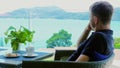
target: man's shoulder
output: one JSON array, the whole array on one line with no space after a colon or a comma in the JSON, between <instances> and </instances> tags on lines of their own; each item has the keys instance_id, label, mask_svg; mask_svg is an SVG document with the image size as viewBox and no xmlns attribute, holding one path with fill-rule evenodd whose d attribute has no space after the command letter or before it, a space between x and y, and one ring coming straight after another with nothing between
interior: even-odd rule
<instances>
[{"instance_id":1,"label":"man's shoulder","mask_svg":"<svg viewBox=\"0 0 120 68\"><path fill-rule=\"evenodd\" d=\"M111 30L101 30L103 31L94 32L94 35L93 36L98 38L109 39L113 39L113 31Z\"/></svg>"},{"instance_id":2,"label":"man's shoulder","mask_svg":"<svg viewBox=\"0 0 120 68\"><path fill-rule=\"evenodd\" d=\"M96 36L100 36L98 35L102 36L100 35L104 36L111 35L112 36L113 35L113 31L111 30L101 30L94 32L95 37Z\"/></svg>"},{"instance_id":3,"label":"man's shoulder","mask_svg":"<svg viewBox=\"0 0 120 68\"><path fill-rule=\"evenodd\" d=\"M106 34L102 32L94 32L92 36L94 38L104 38L102 37L106 36Z\"/></svg>"}]
</instances>

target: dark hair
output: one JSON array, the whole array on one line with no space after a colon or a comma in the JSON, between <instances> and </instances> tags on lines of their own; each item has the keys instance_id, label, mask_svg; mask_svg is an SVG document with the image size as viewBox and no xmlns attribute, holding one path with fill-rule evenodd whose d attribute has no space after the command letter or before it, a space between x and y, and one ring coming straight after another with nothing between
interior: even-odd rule
<instances>
[{"instance_id":1,"label":"dark hair","mask_svg":"<svg viewBox=\"0 0 120 68\"><path fill-rule=\"evenodd\" d=\"M113 8L111 4L105 1L98 1L100 2L95 2L90 8L91 13L99 18L102 23L105 24L106 24L111 21L111 19L113 12Z\"/></svg>"}]
</instances>

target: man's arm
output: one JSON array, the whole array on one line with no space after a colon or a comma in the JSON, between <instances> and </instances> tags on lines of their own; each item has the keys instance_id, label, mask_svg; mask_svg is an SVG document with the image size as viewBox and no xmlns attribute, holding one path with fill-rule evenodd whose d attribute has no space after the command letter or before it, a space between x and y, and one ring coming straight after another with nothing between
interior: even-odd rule
<instances>
[{"instance_id":1,"label":"man's arm","mask_svg":"<svg viewBox=\"0 0 120 68\"><path fill-rule=\"evenodd\" d=\"M87 38L89 34L92 29L91 27L91 23L89 23L87 27L85 29L83 33L79 39L78 40L77 46L79 47L80 43L87 39ZM87 61L89 61L89 57L86 55L81 55L77 58L76 62Z\"/></svg>"},{"instance_id":2,"label":"man's arm","mask_svg":"<svg viewBox=\"0 0 120 68\"><path fill-rule=\"evenodd\" d=\"M89 57L85 55L81 55L77 58L76 62L87 61L89 61Z\"/></svg>"},{"instance_id":3,"label":"man's arm","mask_svg":"<svg viewBox=\"0 0 120 68\"><path fill-rule=\"evenodd\" d=\"M85 41L88 36L91 30L90 22L87 27L85 29L83 33L78 40L77 45L78 48L80 44L80 43L84 41L84 39Z\"/></svg>"}]
</instances>

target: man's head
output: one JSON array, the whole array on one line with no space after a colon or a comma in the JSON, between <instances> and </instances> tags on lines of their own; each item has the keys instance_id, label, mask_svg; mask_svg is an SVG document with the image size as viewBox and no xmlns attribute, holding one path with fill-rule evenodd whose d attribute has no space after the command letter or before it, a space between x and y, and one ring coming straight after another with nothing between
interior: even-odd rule
<instances>
[{"instance_id":1,"label":"man's head","mask_svg":"<svg viewBox=\"0 0 120 68\"><path fill-rule=\"evenodd\" d=\"M95 23L99 23L98 22L104 25L106 25L110 23L113 12L113 8L111 4L105 1L98 1L100 2L96 2L90 7L91 17L92 26L95 27Z\"/></svg>"}]
</instances>

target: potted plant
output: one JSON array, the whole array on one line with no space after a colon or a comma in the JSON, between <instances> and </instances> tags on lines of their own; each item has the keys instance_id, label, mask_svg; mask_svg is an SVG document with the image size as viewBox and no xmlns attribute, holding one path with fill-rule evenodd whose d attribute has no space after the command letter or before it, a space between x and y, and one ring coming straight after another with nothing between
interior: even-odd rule
<instances>
[{"instance_id":1,"label":"potted plant","mask_svg":"<svg viewBox=\"0 0 120 68\"><path fill-rule=\"evenodd\" d=\"M32 42L33 36L33 35L35 32L36 31L31 31L28 29L22 26L20 26L20 28L18 30L14 27L12 26L11 25L5 33L4 32L5 36L5 41L6 45L10 40L11 46L13 51L15 51L19 50L19 44L22 43L26 44L28 42Z\"/></svg>"}]
</instances>

